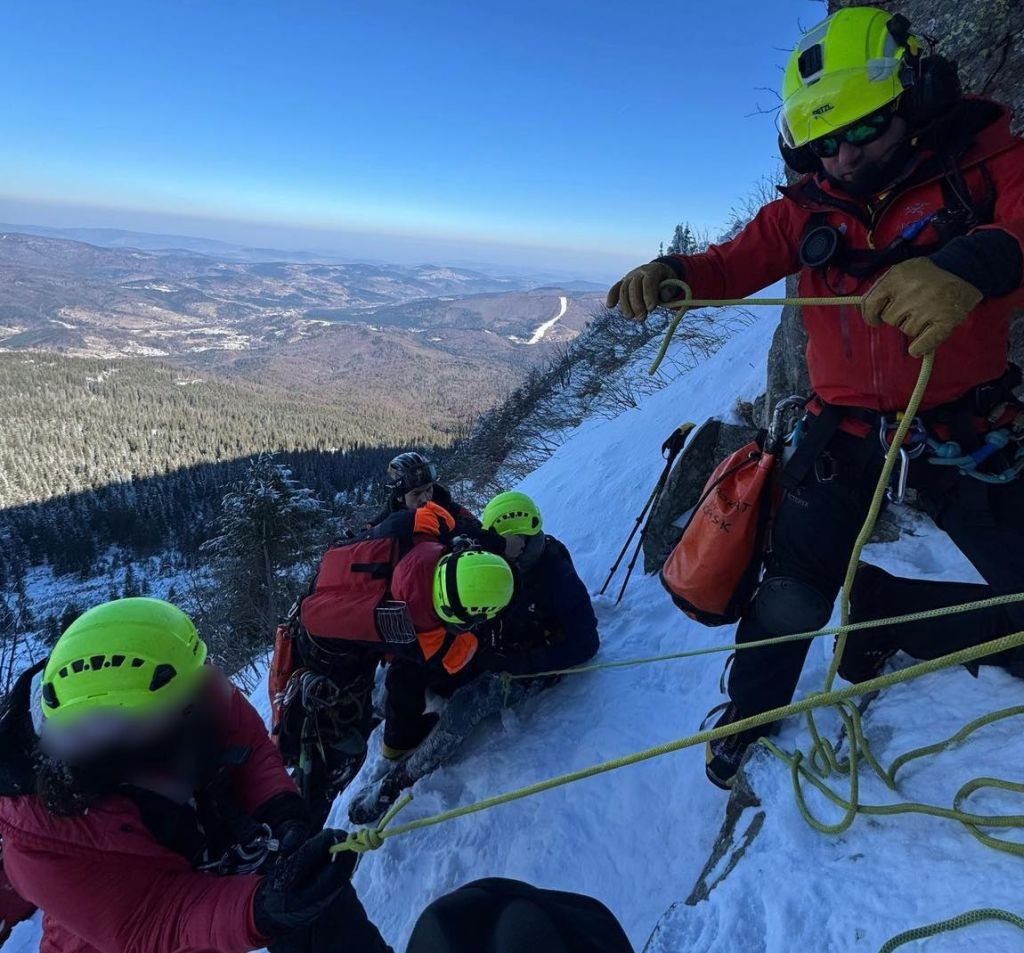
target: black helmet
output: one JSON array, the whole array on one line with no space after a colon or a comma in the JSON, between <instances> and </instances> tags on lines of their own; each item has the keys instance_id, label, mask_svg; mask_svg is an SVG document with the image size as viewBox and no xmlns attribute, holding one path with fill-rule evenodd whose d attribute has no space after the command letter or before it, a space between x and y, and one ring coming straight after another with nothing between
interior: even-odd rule
<instances>
[{"instance_id":1,"label":"black helmet","mask_svg":"<svg viewBox=\"0 0 1024 953\"><path fill-rule=\"evenodd\" d=\"M433 466L422 454L413 451L401 453L390 462L387 469L387 486L398 493L406 493L434 482L436 478L436 473Z\"/></svg>"}]
</instances>

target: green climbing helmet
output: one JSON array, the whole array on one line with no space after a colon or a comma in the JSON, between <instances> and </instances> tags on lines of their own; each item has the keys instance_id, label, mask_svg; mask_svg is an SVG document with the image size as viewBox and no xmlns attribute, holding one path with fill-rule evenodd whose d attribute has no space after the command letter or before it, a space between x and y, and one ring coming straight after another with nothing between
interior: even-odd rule
<instances>
[{"instance_id":1,"label":"green climbing helmet","mask_svg":"<svg viewBox=\"0 0 1024 953\"><path fill-rule=\"evenodd\" d=\"M482 524L485 530L493 529L502 536L517 535L534 536L541 532L543 527L542 516L535 502L526 494L516 491L508 491L495 496L487 505L483 513Z\"/></svg>"},{"instance_id":2,"label":"green climbing helmet","mask_svg":"<svg viewBox=\"0 0 1024 953\"><path fill-rule=\"evenodd\" d=\"M874 7L847 7L838 11L808 31L793 51L784 74L780 128L783 140L789 148L799 148L814 140L830 134L895 103L913 80L907 66L922 52L923 44L919 37L902 33L898 26L907 24L902 19L894 22L894 14Z\"/></svg>"},{"instance_id":3,"label":"green climbing helmet","mask_svg":"<svg viewBox=\"0 0 1024 953\"><path fill-rule=\"evenodd\" d=\"M437 564L434 575L433 602L436 613L445 622L457 625L471 625L493 619L503 611L512 599L514 588L514 578L509 564L501 557L491 553L472 550L444 556Z\"/></svg>"},{"instance_id":4,"label":"green climbing helmet","mask_svg":"<svg viewBox=\"0 0 1024 953\"><path fill-rule=\"evenodd\" d=\"M83 734L89 734L88 722L115 725L161 717L192 698L201 680L207 649L190 618L173 604L153 598L126 598L99 605L80 616L59 638L44 669L41 691L41 705L44 718L43 736L73 735L85 725Z\"/></svg>"}]
</instances>

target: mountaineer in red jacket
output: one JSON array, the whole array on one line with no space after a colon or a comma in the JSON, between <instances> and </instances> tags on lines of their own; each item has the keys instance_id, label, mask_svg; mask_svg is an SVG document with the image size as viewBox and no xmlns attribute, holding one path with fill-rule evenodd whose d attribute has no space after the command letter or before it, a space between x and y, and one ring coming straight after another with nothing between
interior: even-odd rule
<instances>
[{"instance_id":1,"label":"mountaineer in red jacket","mask_svg":"<svg viewBox=\"0 0 1024 953\"><path fill-rule=\"evenodd\" d=\"M327 830L311 838L306 812L258 715L237 689L206 661L206 648L188 617L169 603L139 597L110 602L84 613L59 639L49 660L22 674L8 701L0 726L0 823L6 872L17 891L45 911L41 953L240 953L268 946L274 953L310 953L340 944L353 953L388 953L388 948L368 919L350 884L352 860L332 863L328 851L341 832Z\"/></svg>"},{"instance_id":2,"label":"mountaineer in red jacket","mask_svg":"<svg viewBox=\"0 0 1024 953\"><path fill-rule=\"evenodd\" d=\"M929 50L904 17L875 8L848 6L808 31L792 55L784 78L780 147L790 168L805 175L761 211L733 240L696 255L662 257L629 273L609 291L608 305L637 320L658 306L660 284L668 278L683 278L697 298L742 297L797 271L800 296L867 295L863 313L855 306L803 308L812 391L805 435L781 475L786 494L775 515L765 574L736 634L739 643L819 628L827 622L881 468L884 451L917 380L922 355L938 352L913 437L920 449L941 447L958 465L942 466L926 451L912 462L909 476L925 506L989 584L969 588L972 599L1024 589L1024 492L1020 480L1024 418L1012 392L1021 374L1007 362L1011 314L1022 305L1022 244L1024 240L1024 141L1010 134L1010 112L996 103L962 95L956 65ZM899 647L919 657L932 657L1024 627L1024 612L1019 605L930 623L851 637L841 674L855 681L871 677ZM791 701L809 644L800 642L737 653L729 681L730 702L717 723L722 726ZM896 579L871 566L860 574L852 595L855 620L965 601L963 587ZM714 742L708 750L708 776L727 787L759 729ZM1021 658L992 659L1024 674Z\"/></svg>"}]
</instances>

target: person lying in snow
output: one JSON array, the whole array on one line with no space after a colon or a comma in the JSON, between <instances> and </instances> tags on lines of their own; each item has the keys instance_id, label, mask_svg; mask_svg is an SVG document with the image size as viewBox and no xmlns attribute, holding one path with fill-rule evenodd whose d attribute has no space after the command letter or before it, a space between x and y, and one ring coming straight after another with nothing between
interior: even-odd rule
<instances>
[{"instance_id":1,"label":"person lying in snow","mask_svg":"<svg viewBox=\"0 0 1024 953\"><path fill-rule=\"evenodd\" d=\"M257 712L219 670L206 663L206 647L188 616L169 603L145 597L109 602L87 611L62 634L48 660L21 674L0 720L0 823L6 872L18 893L44 910L42 953L239 953L268 946L272 953L314 953L331 948L342 935L347 953L391 953L349 884L356 856L347 853L332 864L329 850L345 833L329 829L313 836L304 807Z\"/></svg>"},{"instance_id":2,"label":"person lying in snow","mask_svg":"<svg viewBox=\"0 0 1024 953\"><path fill-rule=\"evenodd\" d=\"M496 618L476 627L480 648L472 662L454 678L442 678L424 668L397 659L389 665L387 711L383 756L394 765L357 792L350 807L350 820L363 824L376 820L394 800L398 793L445 762L481 721L549 684L549 679L533 679L506 683L497 673L528 675L579 666L595 655L600 644L596 617L586 587L575 571L568 549L554 537L543 533L543 518L533 499L520 492L501 493L488 504L483 515L483 530L497 532L506 542L517 571L516 589L510 605ZM426 710L427 689L449 699L440 716Z\"/></svg>"},{"instance_id":3,"label":"person lying in snow","mask_svg":"<svg viewBox=\"0 0 1024 953\"><path fill-rule=\"evenodd\" d=\"M659 288L666 279L683 279L697 299L742 297L798 271L801 296L867 295L862 313L853 306L802 308L813 397L800 444L781 475L789 487L774 516L771 548L761 584L735 635L740 644L819 628L827 623L876 484L898 412L906 408L926 354L937 353L921 409L919 440L932 439L961 454L985 454L984 462L962 468L933 465L928 451L913 461L908 475L926 509L989 584L971 597L1024 591L1024 487L1019 478L1024 419L1013 391L1021 376L1007 361L1011 314L1024 303L1024 141L1010 133L1010 110L987 99L963 96L955 64L933 53L904 17L873 7L845 7L811 29L797 45L783 78L780 145L787 164L804 176L759 212L734 239L697 254L664 256L631 271L609 291L608 306L641 320L659 304ZM810 644L803 641L738 652L728 678L729 700L716 728L790 703ZM969 593L880 577L874 570L859 580L852 597L855 619L902 614L912 605L942 606ZM1024 629L1024 604L950 618L930 648L919 638L913 652L947 651ZM729 787L750 745L773 729L766 726L719 739L708 746L707 776L718 786ZM851 637L844 666L851 677L868 676L895 641L882 635Z\"/></svg>"}]
</instances>

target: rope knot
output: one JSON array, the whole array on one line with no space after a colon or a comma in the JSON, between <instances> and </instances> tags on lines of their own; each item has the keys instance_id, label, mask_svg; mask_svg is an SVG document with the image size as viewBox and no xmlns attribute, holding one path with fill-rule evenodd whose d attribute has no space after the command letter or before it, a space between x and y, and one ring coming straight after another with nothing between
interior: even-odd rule
<instances>
[{"instance_id":1,"label":"rope knot","mask_svg":"<svg viewBox=\"0 0 1024 953\"><path fill-rule=\"evenodd\" d=\"M390 835L386 829L394 819L413 799L412 794L407 794L390 808L375 828L367 828L357 831L348 832L345 839L331 847L329 851L333 856L345 851L350 851L361 854L379 849Z\"/></svg>"}]
</instances>

